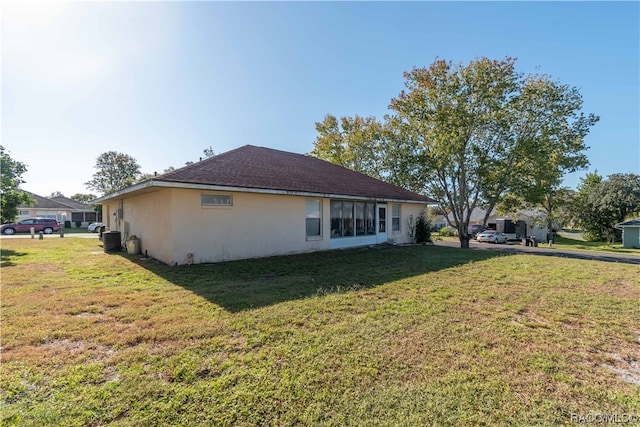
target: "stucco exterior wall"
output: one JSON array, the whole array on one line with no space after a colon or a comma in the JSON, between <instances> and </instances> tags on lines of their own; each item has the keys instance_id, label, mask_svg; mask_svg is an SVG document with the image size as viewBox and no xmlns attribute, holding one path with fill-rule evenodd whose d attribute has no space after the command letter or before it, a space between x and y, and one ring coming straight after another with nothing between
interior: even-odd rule
<instances>
[{"instance_id":1,"label":"stucco exterior wall","mask_svg":"<svg viewBox=\"0 0 640 427\"><path fill-rule=\"evenodd\" d=\"M307 240L305 233L305 203L307 197L237 192L204 192L208 194L232 195L232 206L201 206L201 195L204 191L196 190L173 189L172 202L173 257L170 264L183 264L187 262L188 254L192 254L194 263L214 262L246 258L315 251L328 249L328 237L326 232L328 224L326 203L323 203L323 235L321 239Z\"/></svg>"},{"instance_id":2,"label":"stucco exterior wall","mask_svg":"<svg viewBox=\"0 0 640 427\"><path fill-rule=\"evenodd\" d=\"M422 211L426 209L426 205L420 204L402 203L400 207L400 231L391 231L391 204L389 204L390 208L388 213L389 217L389 226L390 240L392 243L403 244L411 243L409 235L409 229L408 222L411 217L415 221Z\"/></svg>"},{"instance_id":3,"label":"stucco exterior wall","mask_svg":"<svg viewBox=\"0 0 640 427\"><path fill-rule=\"evenodd\" d=\"M305 221L306 213L306 201L314 198L305 196L238 192L207 191L195 189L166 188L103 204L104 221L109 229L121 231L124 241L134 234L140 239L142 252L147 251L148 255L168 264L206 263L248 258L318 251L375 244L377 235L365 238L361 236L330 239L330 198L322 198L322 229L320 238L307 238ZM400 231L392 231L392 203L387 203L387 241L400 244L410 242L407 222L410 216L417 217L425 206L421 204L402 203L400 210ZM203 194L231 195L232 206L202 206L201 196ZM122 208L122 219L118 213Z\"/></svg>"},{"instance_id":4,"label":"stucco exterior wall","mask_svg":"<svg viewBox=\"0 0 640 427\"><path fill-rule=\"evenodd\" d=\"M142 252L148 251L148 255L166 263L173 258L172 208L172 189L163 189L158 191L140 195L103 205L103 214L104 222L109 230L120 231L125 241L133 235L139 238ZM122 207L122 219L117 213Z\"/></svg>"}]
</instances>

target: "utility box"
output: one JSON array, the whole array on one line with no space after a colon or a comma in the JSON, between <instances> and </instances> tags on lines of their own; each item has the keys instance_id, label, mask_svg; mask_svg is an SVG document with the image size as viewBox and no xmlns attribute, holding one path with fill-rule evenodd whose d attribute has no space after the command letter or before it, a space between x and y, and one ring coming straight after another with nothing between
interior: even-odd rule
<instances>
[{"instance_id":1,"label":"utility box","mask_svg":"<svg viewBox=\"0 0 640 427\"><path fill-rule=\"evenodd\" d=\"M126 241L126 250L128 254L139 254L141 250L140 244L140 240L138 239L131 239Z\"/></svg>"},{"instance_id":2,"label":"utility box","mask_svg":"<svg viewBox=\"0 0 640 427\"><path fill-rule=\"evenodd\" d=\"M104 252L112 252L121 250L121 231L111 231L103 233L103 246Z\"/></svg>"}]
</instances>

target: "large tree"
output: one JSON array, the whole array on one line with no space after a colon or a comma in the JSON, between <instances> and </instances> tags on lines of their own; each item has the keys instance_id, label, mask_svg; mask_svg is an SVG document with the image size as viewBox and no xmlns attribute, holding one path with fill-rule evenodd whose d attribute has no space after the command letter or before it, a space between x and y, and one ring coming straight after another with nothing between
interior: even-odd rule
<instances>
[{"instance_id":1,"label":"large tree","mask_svg":"<svg viewBox=\"0 0 640 427\"><path fill-rule=\"evenodd\" d=\"M589 174L582 180L577 193L574 207L579 218L579 224L588 240L603 240L612 241L620 238L620 231L615 228L615 224L622 222L630 217L640 214L640 175L634 174L612 174L605 179L597 174L598 173Z\"/></svg>"},{"instance_id":2,"label":"large tree","mask_svg":"<svg viewBox=\"0 0 640 427\"><path fill-rule=\"evenodd\" d=\"M493 204L502 192L501 183L508 182L515 141L505 137L509 118L509 105L517 94L520 76L514 69L515 60L509 58L499 61L483 58L471 62L467 65L457 65L438 59L428 68L417 68L405 73L405 85L407 89L391 101L390 108L396 112L406 130L405 134L411 141L413 158L419 168L427 194L437 199L451 215L447 220L457 229L461 247L468 247L470 238L468 226L472 211L482 202Z\"/></svg>"},{"instance_id":3,"label":"large tree","mask_svg":"<svg viewBox=\"0 0 640 427\"><path fill-rule=\"evenodd\" d=\"M327 115L322 122L316 122L316 128L318 135L314 143L314 149L309 153L313 156L388 182L413 191L419 192L424 189L424 184L419 175L413 155L413 149L406 135L406 130L398 116L387 115L381 123L374 117L361 117L357 115L353 117L342 117L338 120L334 115Z\"/></svg>"},{"instance_id":4,"label":"large tree","mask_svg":"<svg viewBox=\"0 0 640 427\"><path fill-rule=\"evenodd\" d=\"M2 223L13 222L18 216L18 206L22 204L30 205L34 203L33 199L25 192L19 189L19 185L25 182L21 176L27 171L27 166L23 163L12 159L4 147L0 145L0 207L0 220Z\"/></svg>"},{"instance_id":5,"label":"large tree","mask_svg":"<svg viewBox=\"0 0 640 427\"><path fill-rule=\"evenodd\" d=\"M122 189L136 182L140 174L140 167L135 159L129 155L113 151L102 153L97 159L95 167L97 171L91 180L84 184L89 188L95 190L104 195L112 193Z\"/></svg>"},{"instance_id":6,"label":"large tree","mask_svg":"<svg viewBox=\"0 0 640 427\"><path fill-rule=\"evenodd\" d=\"M508 134L517 141L519 160L514 170L510 184L510 197L503 197L504 202L519 201L514 206L503 202L502 210L516 210L524 206L540 207L544 212L548 230L559 220L558 215L566 190L562 185L563 178L566 174L586 168L589 164L585 151L587 147L584 140L592 126L600 119L596 115L581 113L583 101L580 93L576 88L553 81L547 76L532 75L525 78L518 95L514 100Z\"/></svg>"},{"instance_id":7,"label":"large tree","mask_svg":"<svg viewBox=\"0 0 640 427\"><path fill-rule=\"evenodd\" d=\"M577 89L555 82L547 76L525 75L515 71L515 59L507 58L501 61L479 58L467 64L456 64L438 59L428 68L416 68L404 74L406 89L391 101L390 108L395 114L386 116L383 123L376 122L375 118L343 117L340 121L330 114L315 126L319 134L311 154L337 164L374 176L415 191L424 192L440 201L442 209L450 213L446 219L457 229L462 248L469 245L468 223L474 208L481 207L487 211L485 222L494 208L511 211L527 206L543 207L549 228L556 217L558 201L564 198L566 192L560 185L565 174L584 168L588 163L584 138L599 118L581 113L582 98Z\"/></svg>"},{"instance_id":8,"label":"large tree","mask_svg":"<svg viewBox=\"0 0 640 427\"><path fill-rule=\"evenodd\" d=\"M339 121L334 115L327 115L322 122L316 122L316 128L318 135L314 144L314 148L310 154L316 157L344 167L379 179L383 177L383 167L380 147L382 139L382 125L373 117L361 117L357 115L353 117L341 117Z\"/></svg>"}]
</instances>

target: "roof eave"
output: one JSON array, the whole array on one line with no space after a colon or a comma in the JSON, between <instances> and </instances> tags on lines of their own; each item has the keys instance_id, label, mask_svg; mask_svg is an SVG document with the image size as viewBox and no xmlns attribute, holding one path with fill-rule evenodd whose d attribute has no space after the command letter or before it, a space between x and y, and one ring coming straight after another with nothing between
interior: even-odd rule
<instances>
[{"instance_id":1,"label":"roof eave","mask_svg":"<svg viewBox=\"0 0 640 427\"><path fill-rule=\"evenodd\" d=\"M419 204L424 204L433 203L428 200L416 200L397 198L366 196L356 196L344 194L324 193L284 190L231 186L207 184L189 183L154 180L152 179L101 197L91 202L94 204L101 204L109 200L121 198L151 187L168 188L192 189L208 191L226 191L267 194L288 195L311 197L336 198L348 198L354 200L374 200L384 202L395 202Z\"/></svg>"}]
</instances>

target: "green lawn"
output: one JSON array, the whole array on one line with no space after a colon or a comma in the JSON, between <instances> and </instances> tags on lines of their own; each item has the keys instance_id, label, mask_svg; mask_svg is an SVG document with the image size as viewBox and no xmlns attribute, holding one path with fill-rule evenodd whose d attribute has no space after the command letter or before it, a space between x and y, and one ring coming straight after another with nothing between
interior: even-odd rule
<instances>
[{"instance_id":1,"label":"green lawn","mask_svg":"<svg viewBox=\"0 0 640 427\"><path fill-rule=\"evenodd\" d=\"M590 242L575 238L575 236L568 233L564 236L557 236L553 243L553 247L558 249L581 250L596 251L617 253L634 254L640 256L640 249L624 248L620 242L609 244L605 242Z\"/></svg>"},{"instance_id":2,"label":"green lawn","mask_svg":"<svg viewBox=\"0 0 640 427\"><path fill-rule=\"evenodd\" d=\"M125 254L104 254L96 239L2 239L2 328L1 425L39 426L108 425L120 426L213 425L245 426L262 425L402 425L562 425L595 414L634 420L640 413L640 271L636 265L462 250L435 246L384 247L172 268Z\"/></svg>"}]
</instances>

